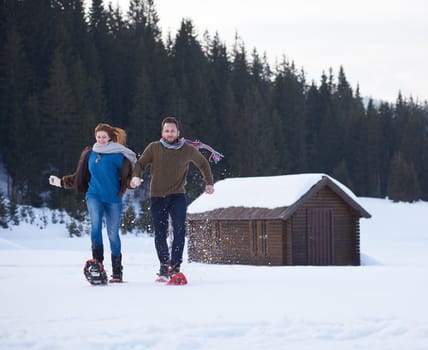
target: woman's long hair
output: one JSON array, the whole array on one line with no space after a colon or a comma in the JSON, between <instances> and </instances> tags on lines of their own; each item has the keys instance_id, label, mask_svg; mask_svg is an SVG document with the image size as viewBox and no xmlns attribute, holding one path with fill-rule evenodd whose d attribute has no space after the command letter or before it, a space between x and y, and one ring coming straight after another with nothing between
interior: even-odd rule
<instances>
[{"instance_id":1,"label":"woman's long hair","mask_svg":"<svg viewBox=\"0 0 428 350\"><path fill-rule=\"evenodd\" d=\"M126 131L120 128L111 126L111 125L104 123L99 123L95 128L95 134L99 131L106 131L112 141L124 145L122 146L126 146L126 140L127 134L126 136Z\"/></svg>"}]
</instances>

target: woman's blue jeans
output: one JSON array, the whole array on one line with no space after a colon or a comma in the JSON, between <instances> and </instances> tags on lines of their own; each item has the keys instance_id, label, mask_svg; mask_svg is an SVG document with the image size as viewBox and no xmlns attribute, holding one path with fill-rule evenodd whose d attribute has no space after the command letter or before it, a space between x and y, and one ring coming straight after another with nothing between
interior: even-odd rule
<instances>
[{"instance_id":1,"label":"woman's blue jeans","mask_svg":"<svg viewBox=\"0 0 428 350\"><path fill-rule=\"evenodd\" d=\"M119 230L121 221L122 207L123 206L122 202L113 203L103 202L98 199L93 197L86 198L86 202L91 222L91 242L93 247L103 246L102 229L103 215L106 219L107 232L110 244L111 254L113 256L117 256L121 255L121 242L119 234Z\"/></svg>"},{"instance_id":2,"label":"woman's blue jeans","mask_svg":"<svg viewBox=\"0 0 428 350\"><path fill-rule=\"evenodd\" d=\"M155 234L155 245L160 263L165 264L170 263L171 266L176 266L181 264L185 241L185 227L187 206L185 196L184 194L172 194L164 197L151 197L151 210L152 218ZM168 222L169 215L171 219L173 231L173 239L171 253L171 257L168 248L167 240Z\"/></svg>"}]
</instances>

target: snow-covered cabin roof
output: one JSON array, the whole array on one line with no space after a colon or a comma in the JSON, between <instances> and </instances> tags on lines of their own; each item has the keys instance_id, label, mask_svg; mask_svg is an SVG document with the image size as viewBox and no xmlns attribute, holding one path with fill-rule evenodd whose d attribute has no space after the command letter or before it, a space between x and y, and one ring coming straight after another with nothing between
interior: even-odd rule
<instances>
[{"instance_id":1,"label":"snow-covered cabin roof","mask_svg":"<svg viewBox=\"0 0 428 350\"><path fill-rule=\"evenodd\" d=\"M205 213L220 209L233 208L263 208L265 213L272 210L276 212L275 216L279 216L283 218L292 214L294 206L315 190L317 185L327 185L341 197L364 217L370 217L370 214L364 210L355 194L347 187L338 181L325 174L320 173L312 174L299 174L264 177L230 178L219 181L215 184L215 192L211 195L204 193L190 204L188 208L188 213L192 214Z\"/></svg>"}]
</instances>

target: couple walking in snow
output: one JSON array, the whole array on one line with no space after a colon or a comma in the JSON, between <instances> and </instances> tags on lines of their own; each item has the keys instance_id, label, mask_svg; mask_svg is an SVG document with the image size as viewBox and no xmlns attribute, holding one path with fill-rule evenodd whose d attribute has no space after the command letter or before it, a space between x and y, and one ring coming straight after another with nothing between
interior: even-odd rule
<instances>
[{"instance_id":1,"label":"couple walking in snow","mask_svg":"<svg viewBox=\"0 0 428 350\"><path fill-rule=\"evenodd\" d=\"M123 281L121 243L119 232L122 210L122 197L127 188L136 188L142 184L141 178L148 165L151 165L150 207L155 236L155 245L160 264L158 281L167 281L172 276L180 272L185 240L185 231L187 206L185 196L186 179L190 163L194 163L202 173L205 183L205 192L211 195L214 191L212 173L208 160L197 150L202 147L212 152L209 160L220 161L222 155L203 143L180 138L179 122L173 117L166 117L161 124L161 139L148 145L137 161L135 152L126 147L126 132L122 129L105 124L98 124L95 129L96 143L91 147L87 147L82 151L75 173L60 178L51 174L48 181L51 185L64 188L73 188L78 192L86 193L86 201L91 223L92 258L102 266L104 258L104 249L102 237L102 221L105 216L111 252L112 274L111 283ZM167 240L168 220L170 215L173 229L173 238L171 254L168 249Z\"/></svg>"}]
</instances>

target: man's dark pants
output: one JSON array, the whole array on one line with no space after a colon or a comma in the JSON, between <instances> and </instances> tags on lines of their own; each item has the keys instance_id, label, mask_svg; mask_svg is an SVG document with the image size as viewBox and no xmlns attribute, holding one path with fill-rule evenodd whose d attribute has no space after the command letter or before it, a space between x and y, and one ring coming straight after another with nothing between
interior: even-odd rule
<instances>
[{"instance_id":1,"label":"man's dark pants","mask_svg":"<svg viewBox=\"0 0 428 350\"><path fill-rule=\"evenodd\" d=\"M182 261L183 252L185 240L185 227L187 206L185 196L184 194L173 194L163 197L151 197L151 209L152 221L155 232L155 245L160 263L163 264L169 264L172 266L179 266ZM173 240L171 254L171 258L169 253L167 241L168 225L168 219L171 215L171 219L173 231Z\"/></svg>"}]
</instances>

